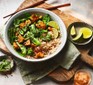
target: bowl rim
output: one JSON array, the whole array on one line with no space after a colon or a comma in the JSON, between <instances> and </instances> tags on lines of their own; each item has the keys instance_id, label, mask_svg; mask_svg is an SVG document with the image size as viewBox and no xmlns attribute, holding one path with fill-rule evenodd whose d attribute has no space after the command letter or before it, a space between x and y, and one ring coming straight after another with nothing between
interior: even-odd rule
<instances>
[{"instance_id":1,"label":"bowl rim","mask_svg":"<svg viewBox=\"0 0 93 85\"><path fill-rule=\"evenodd\" d=\"M6 25L4 30L4 42L5 42L5 44L8 49L13 55L22 60L21 60L28 61L28 62L41 62L41 61L44 61L52 58L55 56L63 49L63 47L65 46L67 40L67 31L66 31L66 27L63 21L60 19L60 17L56 15L56 14L50 11L42 8L29 8L18 12L15 14L8 21ZM13 20L18 16L22 15L22 13L24 13L24 12L31 12L31 11L35 11L38 12L38 11L42 13L45 13L45 14L47 13L47 14L49 14L50 16L54 16L54 18L56 19L56 21L60 22L60 23L58 23L60 27L62 27L63 30L64 31L64 41L63 41L64 42L60 44L56 51L53 54L49 55L50 57L45 57L40 59L28 59L28 58L23 57L17 53L14 49L12 49L12 47L10 47L10 42L9 42L8 35L7 35L7 31L9 29L9 24L11 24ZM62 34L62 30L60 30ZM39 10L37 11L37 10ZM60 24L61 23L61 24ZM62 38L62 37L61 38ZM12 46L12 45L11 46Z\"/></svg>"}]
</instances>

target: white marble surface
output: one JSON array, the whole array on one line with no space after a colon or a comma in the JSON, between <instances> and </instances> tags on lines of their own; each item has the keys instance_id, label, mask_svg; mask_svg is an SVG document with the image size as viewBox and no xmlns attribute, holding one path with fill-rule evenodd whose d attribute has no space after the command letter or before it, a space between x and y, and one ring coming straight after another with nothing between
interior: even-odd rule
<instances>
[{"instance_id":1,"label":"white marble surface","mask_svg":"<svg viewBox=\"0 0 93 85\"><path fill-rule=\"evenodd\" d=\"M68 2L71 2L72 6L71 7L61 8L59 9L62 11L67 11L65 12L69 13L74 16L92 25L93 25L93 13L92 9L93 7L92 3L93 5L93 0L54 0L55 3L53 3L53 0L49 0L48 3L56 4ZM3 25L8 18L7 19L3 19L3 15L4 16L11 13L15 11L16 9L24 0L0 0L0 33L3 33ZM8 77L0 75L0 85L25 85L21 77L20 73L18 69L16 69L16 70L13 74L12 72L12 76L10 75L8 75ZM38 84L42 85L40 84L45 85L59 85L47 78L45 78L35 83L35 85L40 85ZM3 54L1 53L0 53L1 56Z\"/></svg>"}]
</instances>

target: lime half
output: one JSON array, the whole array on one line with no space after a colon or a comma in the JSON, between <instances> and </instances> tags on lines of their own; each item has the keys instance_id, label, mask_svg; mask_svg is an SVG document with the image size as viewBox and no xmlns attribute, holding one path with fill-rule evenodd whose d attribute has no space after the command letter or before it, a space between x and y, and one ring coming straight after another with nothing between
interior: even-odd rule
<instances>
[{"instance_id":1,"label":"lime half","mask_svg":"<svg viewBox=\"0 0 93 85\"><path fill-rule=\"evenodd\" d=\"M48 21L48 25L54 28L59 29L59 27L58 23L54 21L50 21L49 23Z\"/></svg>"}]
</instances>

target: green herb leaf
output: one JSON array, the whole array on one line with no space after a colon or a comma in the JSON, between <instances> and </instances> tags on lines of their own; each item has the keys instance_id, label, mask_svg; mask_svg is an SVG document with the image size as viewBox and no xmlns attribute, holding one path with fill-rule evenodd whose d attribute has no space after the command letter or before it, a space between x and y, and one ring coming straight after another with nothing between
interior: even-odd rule
<instances>
[{"instance_id":1,"label":"green herb leaf","mask_svg":"<svg viewBox=\"0 0 93 85\"><path fill-rule=\"evenodd\" d=\"M33 23L30 27L29 25L30 31L31 32L34 34L36 33L36 29L34 24Z\"/></svg>"},{"instance_id":2,"label":"green herb leaf","mask_svg":"<svg viewBox=\"0 0 93 85\"><path fill-rule=\"evenodd\" d=\"M27 54L29 55L33 55L33 50L30 48L27 49Z\"/></svg>"},{"instance_id":3,"label":"green herb leaf","mask_svg":"<svg viewBox=\"0 0 93 85\"><path fill-rule=\"evenodd\" d=\"M26 34L24 36L25 40L34 38L34 34L31 32L30 31L26 32Z\"/></svg>"},{"instance_id":4,"label":"green herb leaf","mask_svg":"<svg viewBox=\"0 0 93 85\"><path fill-rule=\"evenodd\" d=\"M25 31L21 30L18 32L22 35L25 33L23 32Z\"/></svg>"},{"instance_id":5,"label":"green herb leaf","mask_svg":"<svg viewBox=\"0 0 93 85\"><path fill-rule=\"evenodd\" d=\"M10 40L10 43L13 44L14 40L18 37L15 36L15 32L16 32L15 28L9 28L8 32L8 36Z\"/></svg>"},{"instance_id":6,"label":"green herb leaf","mask_svg":"<svg viewBox=\"0 0 93 85\"><path fill-rule=\"evenodd\" d=\"M36 38L33 38L32 42L36 45L38 46L42 43Z\"/></svg>"},{"instance_id":7,"label":"green herb leaf","mask_svg":"<svg viewBox=\"0 0 93 85\"><path fill-rule=\"evenodd\" d=\"M47 33L46 36L41 35L41 39L44 41L49 41L53 38L52 37L51 35Z\"/></svg>"},{"instance_id":8,"label":"green herb leaf","mask_svg":"<svg viewBox=\"0 0 93 85\"><path fill-rule=\"evenodd\" d=\"M25 12L24 17L28 19L31 15L30 13L26 13Z\"/></svg>"},{"instance_id":9,"label":"green herb leaf","mask_svg":"<svg viewBox=\"0 0 93 85\"><path fill-rule=\"evenodd\" d=\"M5 59L3 59L0 63L0 72L7 71L11 69L11 62L9 60Z\"/></svg>"},{"instance_id":10,"label":"green herb leaf","mask_svg":"<svg viewBox=\"0 0 93 85\"><path fill-rule=\"evenodd\" d=\"M14 21L14 25L15 27L19 27L20 21L20 19L15 19Z\"/></svg>"},{"instance_id":11,"label":"green herb leaf","mask_svg":"<svg viewBox=\"0 0 93 85\"><path fill-rule=\"evenodd\" d=\"M17 42L16 42L22 52L23 56L24 54L25 56L27 51L25 46Z\"/></svg>"},{"instance_id":12,"label":"green herb leaf","mask_svg":"<svg viewBox=\"0 0 93 85\"><path fill-rule=\"evenodd\" d=\"M45 24L46 22L46 26L47 24L51 19L51 18L49 14L45 14L47 15L43 16L42 20Z\"/></svg>"}]
</instances>

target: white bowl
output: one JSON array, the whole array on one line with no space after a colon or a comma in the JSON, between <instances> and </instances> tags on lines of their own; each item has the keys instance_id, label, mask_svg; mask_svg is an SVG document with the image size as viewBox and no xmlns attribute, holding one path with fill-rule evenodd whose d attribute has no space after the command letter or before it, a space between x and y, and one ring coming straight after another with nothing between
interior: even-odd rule
<instances>
[{"instance_id":1,"label":"white bowl","mask_svg":"<svg viewBox=\"0 0 93 85\"><path fill-rule=\"evenodd\" d=\"M54 13L48 10L47 10L40 8L28 8L30 9L26 9L19 12L12 16L8 22L7 23L5 27L4 34L4 41L6 46L11 53L18 58L21 58L19 59L31 62L35 62L44 61L49 59L53 57L59 53L63 48L65 45L67 38L67 33L66 28L62 20ZM52 54L46 57L39 59L28 59L19 55L14 49L11 44L8 37L8 32L7 34L9 27L10 29L12 22L13 24L13 20L21 16L25 13L30 13L28 12L32 13L36 13L49 14L50 15L52 20L56 21L59 25L62 36L61 38L60 38L62 42L61 43L56 51Z\"/></svg>"}]
</instances>

